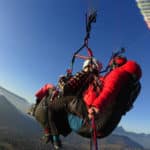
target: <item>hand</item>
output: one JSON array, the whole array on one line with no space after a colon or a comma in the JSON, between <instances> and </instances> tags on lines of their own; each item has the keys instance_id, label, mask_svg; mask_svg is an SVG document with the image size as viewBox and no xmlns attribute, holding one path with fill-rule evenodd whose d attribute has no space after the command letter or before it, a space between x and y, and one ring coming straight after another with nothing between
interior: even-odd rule
<instances>
[{"instance_id":1,"label":"hand","mask_svg":"<svg viewBox=\"0 0 150 150\"><path fill-rule=\"evenodd\" d=\"M88 115L89 119L93 119L92 118L94 115L99 113L99 109L93 106L89 108L88 111Z\"/></svg>"}]
</instances>

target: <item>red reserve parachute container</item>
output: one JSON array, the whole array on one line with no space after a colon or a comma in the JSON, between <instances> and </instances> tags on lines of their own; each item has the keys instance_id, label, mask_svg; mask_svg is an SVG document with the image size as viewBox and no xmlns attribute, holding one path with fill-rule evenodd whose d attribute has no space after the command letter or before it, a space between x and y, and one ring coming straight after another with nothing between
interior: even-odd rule
<instances>
[{"instance_id":1,"label":"red reserve parachute container","mask_svg":"<svg viewBox=\"0 0 150 150\"><path fill-rule=\"evenodd\" d=\"M41 99L40 100L47 94L48 90L54 88L54 85L50 84L46 84L38 91L37 91L35 95L37 99Z\"/></svg>"}]
</instances>

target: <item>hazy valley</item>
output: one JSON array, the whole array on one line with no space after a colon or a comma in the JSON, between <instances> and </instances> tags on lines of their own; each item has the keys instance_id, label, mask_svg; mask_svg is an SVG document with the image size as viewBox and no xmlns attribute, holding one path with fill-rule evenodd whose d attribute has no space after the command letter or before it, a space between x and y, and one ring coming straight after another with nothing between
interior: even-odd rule
<instances>
[{"instance_id":1,"label":"hazy valley","mask_svg":"<svg viewBox=\"0 0 150 150\"><path fill-rule=\"evenodd\" d=\"M26 114L26 110L30 105L26 100L8 91L1 87L0 88L0 150L48 150L52 149L51 144L43 144L40 140L41 135L42 137L42 129L36 121L32 118ZM99 147L102 150L126 150L124 149L133 150L146 150L146 148L150 150L150 146L148 141L150 141L150 135L138 134L125 131L123 128L117 128L115 132L111 135L106 138L103 139L98 141ZM64 148L62 149L69 150L75 150L79 149L84 150L89 150L90 148L90 140L88 139L83 138L74 133L73 133L66 137L61 137L63 142Z\"/></svg>"}]
</instances>

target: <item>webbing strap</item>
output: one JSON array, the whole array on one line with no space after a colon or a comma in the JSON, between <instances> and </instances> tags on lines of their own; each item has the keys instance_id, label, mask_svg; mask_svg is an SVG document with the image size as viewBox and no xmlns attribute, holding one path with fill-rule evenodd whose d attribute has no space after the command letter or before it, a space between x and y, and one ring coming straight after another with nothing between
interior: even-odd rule
<instances>
[{"instance_id":1,"label":"webbing strap","mask_svg":"<svg viewBox=\"0 0 150 150\"><path fill-rule=\"evenodd\" d=\"M77 54L85 47L86 47L86 46L85 42L73 55L71 63L71 69L73 72L73 67L75 60Z\"/></svg>"},{"instance_id":2,"label":"webbing strap","mask_svg":"<svg viewBox=\"0 0 150 150\"><path fill-rule=\"evenodd\" d=\"M93 146L96 147L94 149L94 150L98 150L97 136L96 126L95 122L95 118L93 115L91 122L92 130L91 141L90 150L92 150ZM95 145L93 145L93 144L94 144Z\"/></svg>"},{"instance_id":3,"label":"webbing strap","mask_svg":"<svg viewBox=\"0 0 150 150\"><path fill-rule=\"evenodd\" d=\"M97 12L95 11L93 12L92 13L88 15L86 13L86 35L84 39L84 43L73 55L71 63L71 69L73 72L73 67L75 60L76 56L79 52L85 48L87 48L88 50L88 54L92 56L93 56L92 51L89 50L88 46L88 40L90 37L91 28L91 24L96 22L96 20Z\"/></svg>"}]
</instances>

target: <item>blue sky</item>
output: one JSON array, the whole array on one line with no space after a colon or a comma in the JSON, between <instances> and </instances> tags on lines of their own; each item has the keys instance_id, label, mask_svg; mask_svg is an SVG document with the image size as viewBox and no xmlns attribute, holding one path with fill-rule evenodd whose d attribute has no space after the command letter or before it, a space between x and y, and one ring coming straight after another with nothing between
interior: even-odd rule
<instances>
[{"instance_id":1,"label":"blue sky","mask_svg":"<svg viewBox=\"0 0 150 150\"><path fill-rule=\"evenodd\" d=\"M60 75L65 73L65 71L69 66L72 55L82 44L85 34L85 15L87 8L92 6L97 9L98 13L97 22L93 26L90 40L89 41L89 45L92 49L96 57L102 62L105 68L113 50L119 49L121 47L126 47L126 56L130 59L136 60L141 65L143 72L143 76L141 80L142 86L142 90L140 95L135 103L134 109L127 114L122 120L120 124L127 130L132 131L150 133L150 103L149 99L150 95L149 88L149 79L150 73L149 69L150 59L150 32L146 26L134 0L108 0L110 1L102 0L101 1L95 0L76 0L72 1L68 0L12 0L0 0L0 85L25 98L30 102L34 103L34 93L42 86L46 83L52 83L56 84ZM75 71L76 71L81 69L81 65L76 60Z\"/></svg>"}]
</instances>

